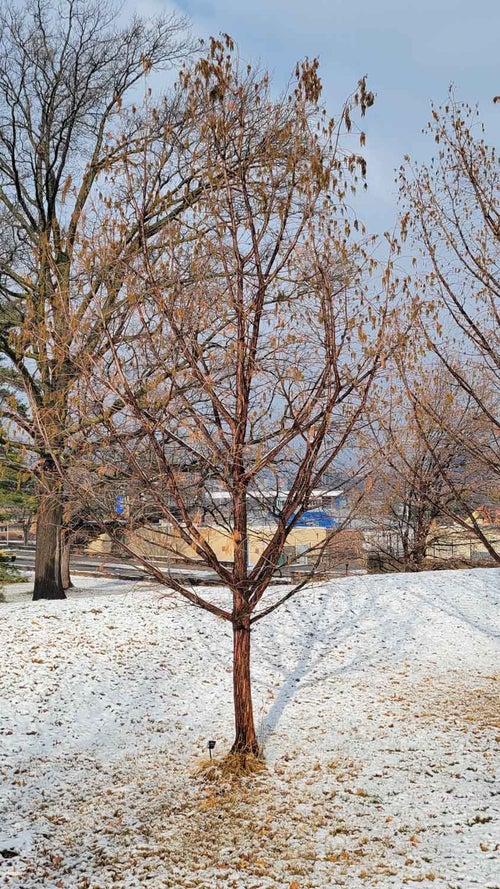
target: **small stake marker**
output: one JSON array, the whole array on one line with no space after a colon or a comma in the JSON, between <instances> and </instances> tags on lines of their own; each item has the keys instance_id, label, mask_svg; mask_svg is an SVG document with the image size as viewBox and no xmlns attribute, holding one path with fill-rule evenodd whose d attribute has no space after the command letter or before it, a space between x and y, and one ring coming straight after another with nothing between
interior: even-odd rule
<instances>
[{"instance_id":1,"label":"small stake marker","mask_svg":"<svg viewBox=\"0 0 500 889\"><path fill-rule=\"evenodd\" d=\"M211 760L212 758L212 750L214 749L216 742L213 740L209 740L207 745L208 747L210 758Z\"/></svg>"}]
</instances>

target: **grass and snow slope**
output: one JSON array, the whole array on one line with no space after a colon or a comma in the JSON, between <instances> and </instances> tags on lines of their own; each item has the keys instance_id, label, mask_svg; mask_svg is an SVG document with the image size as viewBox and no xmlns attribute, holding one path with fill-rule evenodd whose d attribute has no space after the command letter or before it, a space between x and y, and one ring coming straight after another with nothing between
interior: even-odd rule
<instances>
[{"instance_id":1,"label":"grass and snow slope","mask_svg":"<svg viewBox=\"0 0 500 889\"><path fill-rule=\"evenodd\" d=\"M439 887L500 887L500 789L495 780L500 738L500 570L353 577L310 587L255 627L253 638L253 681L255 710L269 771L238 786L195 777L191 771L213 737L219 756L229 747L232 732L230 627L149 585L79 578L79 589L64 603L17 602L0 605L1 638L0 775L3 784L0 823L0 884L21 889L161 889L283 889L417 885Z\"/></svg>"}]
</instances>

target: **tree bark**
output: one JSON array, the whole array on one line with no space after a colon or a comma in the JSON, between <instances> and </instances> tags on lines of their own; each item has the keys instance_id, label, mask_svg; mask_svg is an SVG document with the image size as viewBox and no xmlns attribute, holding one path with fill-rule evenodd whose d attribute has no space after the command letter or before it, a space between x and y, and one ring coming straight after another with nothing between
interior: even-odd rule
<instances>
[{"instance_id":1,"label":"tree bark","mask_svg":"<svg viewBox=\"0 0 500 889\"><path fill-rule=\"evenodd\" d=\"M61 535L61 578L64 591L65 590L72 588L73 585L70 574L70 533L66 530L62 530Z\"/></svg>"},{"instance_id":2,"label":"tree bark","mask_svg":"<svg viewBox=\"0 0 500 889\"><path fill-rule=\"evenodd\" d=\"M37 521L35 569L35 576L33 600L66 599L61 574L61 529L63 518L63 504L56 486L56 490L49 493L44 493L40 496Z\"/></svg>"},{"instance_id":3,"label":"tree bark","mask_svg":"<svg viewBox=\"0 0 500 889\"><path fill-rule=\"evenodd\" d=\"M250 662L250 619L248 615L233 622L233 688L235 723L235 739L230 753L259 755L259 750L254 723L251 687Z\"/></svg>"}]
</instances>

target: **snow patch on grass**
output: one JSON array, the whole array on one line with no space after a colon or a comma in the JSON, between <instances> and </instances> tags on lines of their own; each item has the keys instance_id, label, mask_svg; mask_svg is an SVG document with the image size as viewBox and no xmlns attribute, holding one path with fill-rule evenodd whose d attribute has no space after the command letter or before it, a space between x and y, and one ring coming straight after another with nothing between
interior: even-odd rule
<instances>
[{"instance_id":1,"label":"snow patch on grass","mask_svg":"<svg viewBox=\"0 0 500 889\"><path fill-rule=\"evenodd\" d=\"M421 886L463 889L500 887L500 798L496 776L500 738L500 571L486 570L348 578L311 586L283 608L256 625L253 637L253 680L255 709L266 757L267 770L251 778L196 773L194 767L213 738L218 760L229 750L232 729L231 628L150 585L82 578L67 602L4 602L0 609L1 753L0 884L23 889L136 889L166 887L232 889L300 889Z\"/></svg>"}]
</instances>

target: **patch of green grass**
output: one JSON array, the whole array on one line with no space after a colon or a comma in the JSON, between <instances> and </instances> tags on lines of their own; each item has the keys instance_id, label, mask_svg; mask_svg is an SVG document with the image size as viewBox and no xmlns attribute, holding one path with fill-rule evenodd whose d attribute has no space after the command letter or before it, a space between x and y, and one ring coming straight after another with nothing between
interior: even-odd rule
<instances>
[{"instance_id":1,"label":"patch of green grass","mask_svg":"<svg viewBox=\"0 0 500 889\"><path fill-rule=\"evenodd\" d=\"M24 575L14 566L10 564L0 563L0 585L9 584L19 582L24 580ZM5 600L0 587L0 601L5 601Z\"/></svg>"}]
</instances>

